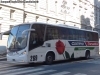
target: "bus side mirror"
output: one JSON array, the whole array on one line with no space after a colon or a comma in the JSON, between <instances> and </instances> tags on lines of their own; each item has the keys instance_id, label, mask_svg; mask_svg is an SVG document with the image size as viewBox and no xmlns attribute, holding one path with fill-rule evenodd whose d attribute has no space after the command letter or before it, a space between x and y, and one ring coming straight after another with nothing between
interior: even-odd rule
<instances>
[{"instance_id":1,"label":"bus side mirror","mask_svg":"<svg viewBox=\"0 0 100 75\"><path fill-rule=\"evenodd\" d=\"M25 35L23 33L22 38L25 38Z\"/></svg>"},{"instance_id":2,"label":"bus side mirror","mask_svg":"<svg viewBox=\"0 0 100 75\"><path fill-rule=\"evenodd\" d=\"M22 33L22 37L25 38L25 33L29 31L35 31L35 29L26 29L28 30L24 30Z\"/></svg>"}]
</instances>

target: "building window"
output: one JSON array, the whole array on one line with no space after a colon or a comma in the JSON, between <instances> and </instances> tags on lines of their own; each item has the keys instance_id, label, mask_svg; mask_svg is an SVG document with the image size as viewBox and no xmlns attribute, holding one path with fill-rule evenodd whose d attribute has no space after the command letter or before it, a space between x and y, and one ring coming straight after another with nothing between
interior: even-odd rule
<instances>
[{"instance_id":1,"label":"building window","mask_svg":"<svg viewBox=\"0 0 100 75\"><path fill-rule=\"evenodd\" d=\"M10 19L14 19L14 12L16 11L11 9L10 12Z\"/></svg>"},{"instance_id":2,"label":"building window","mask_svg":"<svg viewBox=\"0 0 100 75\"><path fill-rule=\"evenodd\" d=\"M10 30L15 26L11 25L10 25Z\"/></svg>"},{"instance_id":3,"label":"building window","mask_svg":"<svg viewBox=\"0 0 100 75\"><path fill-rule=\"evenodd\" d=\"M94 11L95 9L95 24L97 24L98 15L97 12L97 8L95 7Z\"/></svg>"},{"instance_id":4,"label":"building window","mask_svg":"<svg viewBox=\"0 0 100 75\"><path fill-rule=\"evenodd\" d=\"M40 10L43 9L41 10L46 10L46 2L47 4L46 0L40 0L39 3L40 3L39 6Z\"/></svg>"},{"instance_id":5,"label":"building window","mask_svg":"<svg viewBox=\"0 0 100 75\"><path fill-rule=\"evenodd\" d=\"M100 23L100 13L99 14L99 25ZM100 12L100 8L99 11Z\"/></svg>"},{"instance_id":6,"label":"building window","mask_svg":"<svg viewBox=\"0 0 100 75\"><path fill-rule=\"evenodd\" d=\"M56 5L55 0L48 0L48 12L52 14L56 13Z\"/></svg>"},{"instance_id":7,"label":"building window","mask_svg":"<svg viewBox=\"0 0 100 75\"><path fill-rule=\"evenodd\" d=\"M0 20L4 19L3 18L2 11L2 7L0 7Z\"/></svg>"},{"instance_id":8,"label":"building window","mask_svg":"<svg viewBox=\"0 0 100 75\"><path fill-rule=\"evenodd\" d=\"M1 23L0 25L0 34L1 32Z\"/></svg>"},{"instance_id":9,"label":"building window","mask_svg":"<svg viewBox=\"0 0 100 75\"><path fill-rule=\"evenodd\" d=\"M55 8L56 16L58 12L57 9L57 1L55 1Z\"/></svg>"}]
</instances>

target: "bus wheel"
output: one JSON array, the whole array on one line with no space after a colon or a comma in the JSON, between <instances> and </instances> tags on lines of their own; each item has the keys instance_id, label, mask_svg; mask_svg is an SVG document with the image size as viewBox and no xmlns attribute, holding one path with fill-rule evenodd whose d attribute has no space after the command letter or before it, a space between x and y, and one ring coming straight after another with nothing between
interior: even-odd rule
<instances>
[{"instance_id":1,"label":"bus wheel","mask_svg":"<svg viewBox=\"0 0 100 75\"><path fill-rule=\"evenodd\" d=\"M90 51L86 51L85 58L88 59L90 58Z\"/></svg>"},{"instance_id":2,"label":"bus wheel","mask_svg":"<svg viewBox=\"0 0 100 75\"><path fill-rule=\"evenodd\" d=\"M53 63L53 61L54 55L51 53L47 53L45 62L46 62L47 65L49 65Z\"/></svg>"}]
</instances>

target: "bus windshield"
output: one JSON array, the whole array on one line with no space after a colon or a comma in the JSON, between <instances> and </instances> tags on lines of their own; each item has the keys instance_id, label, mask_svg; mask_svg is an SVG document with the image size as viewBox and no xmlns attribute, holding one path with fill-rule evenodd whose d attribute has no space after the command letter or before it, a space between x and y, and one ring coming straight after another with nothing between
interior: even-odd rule
<instances>
[{"instance_id":1,"label":"bus windshield","mask_svg":"<svg viewBox=\"0 0 100 75\"><path fill-rule=\"evenodd\" d=\"M25 37L22 37L22 33L25 29L26 30L30 28L30 25L28 24L24 25L19 25L12 28L9 35L8 42L7 46L10 51L17 51L22 49L26 47L27 45L28 32L25 33Z\"/></svg>"}]
</instances>

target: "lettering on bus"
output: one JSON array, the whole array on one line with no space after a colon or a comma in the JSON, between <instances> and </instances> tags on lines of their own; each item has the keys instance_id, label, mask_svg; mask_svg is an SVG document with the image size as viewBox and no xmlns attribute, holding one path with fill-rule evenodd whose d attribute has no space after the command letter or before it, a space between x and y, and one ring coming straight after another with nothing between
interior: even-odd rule
<instances>
[{"instance_id":1,"label":"lettering on bus","mask_svg":"<svg viewBox=\"0 0 100 75\"><path fill-rule=\"evenodd\" d=\"M89 46L99 46L99 43L97 42L86 42L86 45Z\"/></svg>"},{"instance_id":2,"label":"lettering on bus","mask_svg":"<svg viewBox=\"0 0 100 75\"><path fill-rule=\"evenodd\" d=\"M84 42L80 41L68 41L71 46L86 46L86 44Z\"/></svg>"},{"instance_id":3,"label":"lettering on bus","mask_svg":"<svg viewBox=\"0 0 100 75\"><path fill-rule=\"evenodd\" d=\"M31 55L30 57L30 61L37 61L37 55Z\"/></svg>"}]
</instances>

